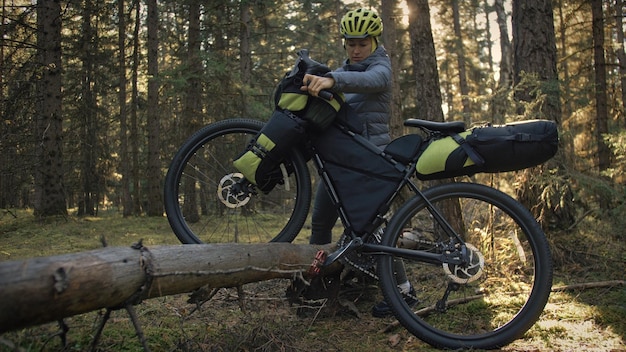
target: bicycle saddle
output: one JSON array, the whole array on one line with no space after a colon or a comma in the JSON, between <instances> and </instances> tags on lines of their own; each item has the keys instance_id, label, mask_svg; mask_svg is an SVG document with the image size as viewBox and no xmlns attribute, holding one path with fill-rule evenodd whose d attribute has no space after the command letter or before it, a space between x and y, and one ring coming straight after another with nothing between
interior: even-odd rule
<instances>
[{"instance_id":1,"label":"bicycle saddle","mask_svg":"<svg viewBox=\"0 0 626 352\"><path fill-rule=\"evenodd\" d=\"M438 122L411 118L404 121L404 125L410 127L416 127L424 129L431 131L436 131L446 133L458 133L462 132L466 130L465 124L463 121L443 122Z\"/></svg>"}]
</instances>

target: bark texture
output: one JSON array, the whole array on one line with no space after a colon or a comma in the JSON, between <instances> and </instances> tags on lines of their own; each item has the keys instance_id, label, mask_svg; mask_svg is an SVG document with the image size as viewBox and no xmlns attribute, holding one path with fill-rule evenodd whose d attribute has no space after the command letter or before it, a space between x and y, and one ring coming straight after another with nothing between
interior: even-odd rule
<instances>
[{"instance_id":1,"label":"bark texture","mask_svg":"<svg viewBox=\"0 0 626 352\"><path fill-rule=\"evenodd\" d=\"M161 246L148 248L138 244L130 248L113 247L72 254L4 262L0 264L0 333L49 322L103 308L116 308L137 303L144 299L189 292L207 285L214 288L234 286L278 278L289 278L299 275L306 275L318 250L327 248L308 245L297 245L286 243L269 243L249 245L232 244Z\"/></svg>"}]
</instances>

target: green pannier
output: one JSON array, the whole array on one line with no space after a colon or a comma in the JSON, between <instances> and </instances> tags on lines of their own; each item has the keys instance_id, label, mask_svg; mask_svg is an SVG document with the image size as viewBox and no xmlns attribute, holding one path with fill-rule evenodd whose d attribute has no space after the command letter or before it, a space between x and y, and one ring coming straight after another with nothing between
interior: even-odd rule
<instances>
[{"instance_id":1,"label":"green pannier","mask_svg":"<svg viewBox=\"0 0 626 352\"><path fill-rule=\"evenodd\" d=\"M270 119L263 127L259 133L248 143L246 150L233 161L233 165L242 173L247 180L256 185L262 191L266 193L270 191L279 183L283 181L283 176L279 166L284 160L291 148L302 142L306 137L306 129L307 123L297 116L286 111L280 111L276 110Z\"/></svg>"},{"instance_id":2,"label":"green pannier","mask_svg":"<svg viewBox=\"0 0 626 352\"><path fill-rule=\"evenodd\" d=\"M464 132L433 140L424 146L416 165L417 177L422 180L432 180L479 173L493 173L519 170L538 165L552 158L558 150L558 136L557 125L553 121L541 120L531 120L501 125L489 125L473 128Z\"/></svg>"}]
</instances>

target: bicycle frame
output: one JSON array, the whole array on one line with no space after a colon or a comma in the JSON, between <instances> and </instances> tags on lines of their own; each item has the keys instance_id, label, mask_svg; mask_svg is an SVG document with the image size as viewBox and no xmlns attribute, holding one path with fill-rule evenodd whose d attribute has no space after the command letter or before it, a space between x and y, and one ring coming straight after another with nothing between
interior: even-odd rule
<instances>
[{"instance_id":1,"label":"bicycle frame","mask_svg":"<svg viewBox=\"0 0 626 352\"><path fill-rule=\"evenodd\" d=\"M411 250L368 243L368 239L373 236L373 232L369 231L363 235L359 236L353 230L339 195L324 164L324 157L316 148L312 147L313 162L327 190L334 205L338 211L339 217L344 227L344 234L351 239L346 245L327 256L324 266L329 265L339 259L349 251L357 249L370 254L391 254L402 258L414 259L433 264L441 264L448 263L461 266L466 265L469 261L468 251L462 238L452 227L442 214L424 195L418 187L411 179L415 173L415 168L418 155L414 156L407 164L400 163L382 151L375 145L363 137L349 130L345 126L341 126L341 130L350 136L354 141L371 150L375 150L378 157L383 158L396 165L404 165L402 179L392 194L375 217L370 228L375 229L382 225L385 220L383 216L391 207L391 205L403 188L407 187L415 194L424 200L430 213L451 240L446 244L442 244L442 253L436 253L420 250Z\"/></svg>"}]
</instances>

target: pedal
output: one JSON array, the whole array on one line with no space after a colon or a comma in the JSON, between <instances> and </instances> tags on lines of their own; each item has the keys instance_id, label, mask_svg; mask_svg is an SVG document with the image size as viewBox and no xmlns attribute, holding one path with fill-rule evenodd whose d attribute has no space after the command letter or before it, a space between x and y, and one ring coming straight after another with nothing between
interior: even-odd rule
<instances>
[{"instance_id":1,"label":"pedal","mask_svg":"<svg viewBox=\"0 0 626 352\"><path fill-rule=\"evenodd\" d=\"M316 255L308 271L308 275L311 277L314 277L320 274L321 268L324 264L327 256L325 251L321 250L319 250L316 254Z\"/></svg>"}]
</instances>

